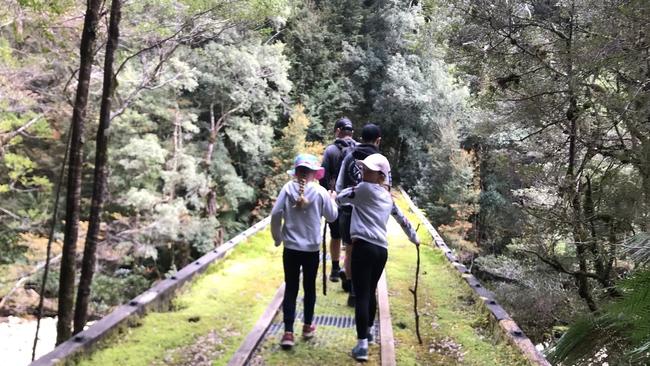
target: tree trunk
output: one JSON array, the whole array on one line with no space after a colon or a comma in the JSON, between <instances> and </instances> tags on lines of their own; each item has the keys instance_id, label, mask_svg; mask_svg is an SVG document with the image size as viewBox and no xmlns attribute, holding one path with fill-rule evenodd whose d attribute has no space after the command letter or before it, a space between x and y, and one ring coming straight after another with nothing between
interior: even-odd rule
<instances>
[{"instance_id":1,"label":"tree trunk","mask_svg":"<svg viewBox=\"0 0 650 366\"><path fill-rule=\"evenodd\" d=\"M644 153L641 159L641 161L646 163L641 165L639 169L641 175L644 201L645 209L644 207L643 213L644 217L642 219L642 230L646 232L650 232L650 142L646 142L643 147L644 149Z\"/></svg>"},{"instance_id":2,"label":"tree trunk","mask_svg":"<svg viewBox=\"0 0 650 366\"><path fill-rule=\"evenodd\" d=\"M74 334L82 331L88 319L88 307L90 295L90 288L93 278L96 259L96 251L107 182L107 158L108 136L107 131L110 125L110 116L112 97L115 84L113 69L114 56L118 45L119 31L119 24L121 16L121 0L112 0L104 66L104 78L99 123L96 141L96 152L94 174L94 185L88 229L82 263L82 268L75 307L74 322Z\"/></svg>"},{"instance_id":3,"label":"tree trunk","mask_svg":"<svg viewBox=\"0 0 650 366\"><path fill-rule=\"evenodd\" d=\"M214 109L214 103L210 103L210 133L208 145L205 160L206 167L208 170L211 165L212 156L217 136L217 128L215 120Z\"/></svg>"},{"instance_id":4,"label":"tree trunk","mask_svg":"<svg viewBox=\"0 0 650 366\"><path fill-rule=\"evenodd\" d=\"M572 5L568 36L566 40L566 47L568 59L567 68L567 81L569 106L566 112L566 117L569 124L569 144L568 165L566 177L567 191L573 220L572 225L572 230L573 238L576 248L576 254L578 262L579 271L575 276L579 294L585 301L590 310L593 312L597 310L596 304L592 297L589 281L586 275L588 271L587 258L587 235L584 229L584 220L581 203L582 187L582 179L579 172L576 175L576 170L578 134L578 121L579 115L577 91L576 84L574 80L573 53L573 33L575 25L575 4Z\"/></svg>"},{"instance_id":5,"label":"tree trunk","mask_svg":"<svg viewBox=\"0 0 650 366\"><path fill-rule=\"evenodd\" d=\"M214 150L214 145L216 141L218 132L217 128L217 124L215 120L214 107L214 103L210 103L210 133L208 145L206 154L204 162L206 170L209 174L212 163L212 158ZM211 186L206 198L206 217L215 217L217 212L217 205L215 187Z\"/></svg>"},{"instance_id":6,"label":"tree trunk","mask_svg":"<svg viewBox=\"0 0 650 366\"><path fill-rule=\"evenodd\" d=\"M80 46L80 64L78 82L72 118L72 132L68 174L64 239L60 272L58 317L57 328L57 345L63 342L71 336L71 326L73 309L75 276L75 261L80 202L82 162L82 139L93 59L99 11L102 3L100 0L88 0Z\"/></svg>"},{"instance_id":7,"label":"tree trunk","mask_svg":"<svg viewBox=\"0 0 650 366\"><path fill-rule=\"evenodd\" d=\"M614 286L611 276L611 268L613 261L605 249L598 241L598 237L595 208L593 200L593 191L590 177L586 177L586 183L584 209L585 221L589 228L590 234L589 247L593 256L594 268L600 284L607 292L610 297L617 297L620 295Z\"/></svg>"},{"instance_id":8,"label":"tree trunk","mask_svg":"<svg viewBox=\"0 0 650 366\"><path fill-rule=\"evenodd\" d=\"M572 228L573 238L576 248L576 254L578 261L579 271L575 276L579 294L585 301L591 311L596 311L597 307L592 297L588 277L585 275L588 271L586 255L587 247L587 239L583 227L583 217L580 200L582 191L582 187L581 178L576 178L575 170L577 143L577 100L575 96L571 95L569 108L566 114L570 124L569 149L567 176L568 191L571 202L571 208L573 219Z\"/></svg>"},{"instance_id":9,"label":"tree trunk","mask_svg":"<svg viewBox=\"0 0 650 366\"><path fill-rule=\"evenodd\" d=\"M590 310L593 312L597 310L596 304L592 297L588 278L585 274L588 272L587 259L586 257L587 245L586 241L587 239L582 226L582 219L583 219L580 205L581 183L577 182L578 188L573 192L574 196L572 200L572 209L574 217L573 230L573 237L576 248L576 254L578 261L579 271L575 276L579 294L585 301Z\"/></svg>"}]
</instances>

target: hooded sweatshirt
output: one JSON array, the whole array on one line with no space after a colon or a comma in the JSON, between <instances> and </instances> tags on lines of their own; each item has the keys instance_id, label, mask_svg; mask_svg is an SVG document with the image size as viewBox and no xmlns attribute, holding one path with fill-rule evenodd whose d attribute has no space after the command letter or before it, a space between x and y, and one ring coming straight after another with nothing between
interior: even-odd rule
<instances>
[{"instance_id":1,"label":"hooded sweatshirt","mask_svg":"<svg viewBox=\"0 0 650 366\"><path fill-rule=\"evenodd\" d=\"M366 182L361 182L357 186L345 189L337 196L337 203L342 204L352 204L354 208L352 214L350 228L350 235L352 239L361 239L373 244L386 248L388 247L386 226L393 207L393 202L389 192L379 184L374 184Z\"/></svg>"},{"instance_id":2,"label":"hooded sweatshirt","mask_svg":"<svg viewBox=\"0 0 650 366\"><path fill-rule=\"evenodd\" d=\"M350 228L350 235L352 239L361 239L373 244L386 248L388 247L387 234L387 224L390 214L394 217L408 237L410 241L419 246L417 234L409 222L399 209L394 203L390 193L382 186L378 184L370 183L364 181L353 187L347 188L338 195L336 200L339 205L350 204L353 206Z\"/></svg>"},{"instance_id":3,"label":"hooded sweatshirt","mask_svg":"<svg viewBox=\"0 0 650 366\"><path fill-rule=\"evenodd\" d=\"M330 223L337 219L338 211L336 205L326 190L315 181L306 184L304 188L304 196L308 202L302 209L295 205L300 196L299 191L300 186L298 182L292 181L284 185L271 212L271 232L275 243L284 242L285 248L308 252L319 252L321 236L321 215Z\"/></svg>"}]
</instances>

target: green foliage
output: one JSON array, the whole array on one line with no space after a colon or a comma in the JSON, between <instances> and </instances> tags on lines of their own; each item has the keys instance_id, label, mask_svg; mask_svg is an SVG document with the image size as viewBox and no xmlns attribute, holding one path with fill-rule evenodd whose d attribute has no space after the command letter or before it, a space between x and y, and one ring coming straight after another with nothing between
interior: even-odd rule
<instances>
[{"instance_id":1,"label":"green foliage","mask_svg":"<svg viewBox=\"0 0 650 366\"><path fill-rule=\"evenodd\" d=\"M70 8L74 4L74 0L58 0L54 1L50 0L17 0L18 4L22 7L29 8L32 10L42 12L50 12L56 15L61 14Z\"/></svg>"},{"instance_id":2,"label":"green foliage","mask_svg":"<svg viewBox=\"0 0 650 366\"><path fill-rule=\"evenodd\" d=\"M344 6L342 1L329 1L318 8L310 2L302 2L289 19L286 27L280 37L285 46L287 57L291 65L289 76L294 85L292 92L293 99L305 106L306 113L310 116L308 139L320 141L329 138L328 133L336 120L353 109L351 91L346 90L346 84L341 74L342 60L341 48L344 40L354 36L354 27L346 27L342 23L357 23L362 14L358 1L348 1Z\"/></svg>"},{"instance_id":3,"label":"green foliage","mask_svg":"<svg viewBox=\"0 0 650 366\"><path fill-rule=\"evenodd\" d=\"M533 259L517 256L515 252L507 250L500 255L483 255L474 260L473 274L486 283L495 294L499 302L517 322L534 344L551 344L556 340L552 330L557 324L567 324L573 320L575 313L586 311L575 291L574 281L567 275L559 276L551 269L539 264Z\"/></svg>"},{"instance_id":4,"label":"green foliage","mask_svg":"<svg viewBox=\"0 0 650 366\"><path fill-rule=\"evenodd\" d=\"M47 281L45 284L44 292L41 294L45 297L50 298L57 298L59 289L60 274L58 266L51 266L48 272L48 276ZM30 277L27 286L34 288L34 290L40 293L41 292L43 275L43 268Z\"/></svg>"},{"instance_id":5,"label":"green foliage","mask_svg":"<svg viewBox=\"0 0 650 366\"><path fill-rule=\"evenodd\" d=\"M123 304L143 292L151 285L151 281L143 277L141 273L121 269L110 275L99 273L93 278L91 290L91 300L96 311L102 313L104 313L112 307Z\"/></svg>"},{"instance_id":6,"label":"green foliage","mask_svg":"<svg viewBox=\"0 0 650 366\"><path fill-rule=\"evenodd\" d=\"M19 244L19 237L15 231L7 227L4 223L0 223L0 265L13 263L22 259L27 250L26 246Z\"/></svg>"},{"instance_id":7,"label":"green foliage","mask_svg":"<svg viewBox=\"0 0 650 366\"><path fill-rule=\"evenodd\" d=\"M10 43L5 39L4 38L0 38L0 60L3 64L11 66L16 66L16 61L13 57L12 55L12 51ZM2 128L0 125L0 130L2 130Z\"/></svg>"},{"instance_id":8,"label":"green foliage","mask_svg":"<svg viewBox=\"0 0 650 366\"><path fill-rule=\"evenodd\" d=\"M215 238L217 234L217 228L219 227L219 223L217 219L213 217L202 219L197 219L193 220L184 228L182 236L192 247L198 253L202 255L215 248Z\"/></svg>"},{"instance_id":9,"label":"green foliage","mask_svg":"<svg viewBox=\"0 0 650 366\"><path fill-rule=\"evenodd\" d=\"M281 250L270 244L270 231L264 231L257 234L245 243L241 243L228 257L212 266L173 301L172 310L167 312L151 312L140 320L137 327L130 328L128 332L108 341L110 346L99 350L86 359L81 361L80 365L113 364L146 365L182 356L188 353L186 347L194 343L198 335L203 335L213 331L218 340L222 340L216 347L219 352L218 364L226 364L237 349L246 334L246 329L250 329L264 311L282 277ZM199 319L194 322L188 319Z\"/></svg>"},{"instance_id":10,"label":"green foliage","mask_svg":"<svg viewBox=\"0 0 650 366\"><path fill-rule=\"evenodd\" d=\"M282 129L282 137L277 142L273 148L273 163L272 168L267 177L264 184L265 195L271 198L275 198L284 184L291 178L286 173L292 167L294 158L300 153L309 153L318 156L322 155L323 149L322 144L310 142L306 141L308 129L310 122L308 117L304 112L304 107L298 104L294 109L289 122L286 127Z\"/></svg>"},{"instance_id":11,"label":"green foliage","mask_svg":"<svg viewBox=\"0 0 650 366\"><path fill-rule=\"evenodd\" d=\"M602 349L607 349L609 356L607 360L613 363L623 363L644 364L650 361L647 351L650 340L650 303L648 299L650 295L650 271L640 271L618 284L623 296L605 306L600 313L582 317L575 321L548 355L555 362L564 362L579 365L586 364L595 358Z\"/></svg>"}]
</instances>

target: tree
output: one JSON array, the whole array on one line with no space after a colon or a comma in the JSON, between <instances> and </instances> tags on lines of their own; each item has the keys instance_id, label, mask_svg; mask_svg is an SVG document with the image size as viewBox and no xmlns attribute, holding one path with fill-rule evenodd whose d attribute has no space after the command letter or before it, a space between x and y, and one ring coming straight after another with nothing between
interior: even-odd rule
<instances>
[{"instance_id":1,"label":"tree","mask_svg":"<svg viewBox=\"0 0 650 366\"><path fill-rule=\"evenodd\" d=\"M99 13L102 1L96 0L90 0L87 5L80 47L80 63L77 90L72 120L72 134L70 152L66 201L65 233L60 270L59 301L57 329L57 345L63 342L71 336L71 329L74 295L76 265L75 260L80 204L83 137L84 126L89 89L90 77L94 55L95 43Z\"/></svg>"},{"instance_id":2,"label":"tree","mask_svg":"<svg viewBox=\"0 0 650 366\"><path fill-rule=\"evenodd\" d=\"M276 198L282 187L286 183L289 178L287 171L292 168L293 162L296 156L301 153L308 153L317 156L321 156L325 147L319 142L308 142L307 137L308 129L311 124L303 106L299 104L295 108L286 127L282 129L282 136L273 147L271 171L265 180L264 185L265 197L272 199L266 202L261 202L262 206L271 206L272 200Z\"/></svg>"},{"instance_id":3,"label":"tree","mask_svg":"<svg viewBox=\"0 0 650 366\"><path fill-rule=\"evenodd\" d=\"M616 244L638 221L638 216L629 220L618 219L627 216L622 212L612 213L616 201L628 196L624 189L610 189L607 183L630 175L624 166L626 162L610 158L612 154L598 147L604 141L612 141L617 121L606 111L610 109L602 96L609 93L610 65L596 55L611 55L611 37L594 30L607 28L609 33L618 32L608 26L614 7L601 7L594 2L585 0L565 2L497 2L452 1L459 17L451 43L457 56L472 55L462 63L472 76L474 92L484 107L495 110L496 123L489 126L489 141L483 147L494 146L498 149L509 149L508 158L516 162L522 182L517 192L520 208L528 215L524 236L531 239L527 248L520 248L560 272L574 276L579 294L592 311L598 307L592 289L595 281L611 296L618 296L612 286L615 273L612 268L616 255ZM560 249L566 242L570 243L568 250Z\"/></svg>"},{"instance_id":4,"label":"tree","mask_svg":"<svg viewBox=\"0 0 650 366\"><path fill-rule=\"evenodd\" d=\"M90 289L96 263L96 252L101 219L107 184L107 170L108 130L110 126L112 97L115 84L113 69L113 64L116 50L118 46L119 32L119 26L122 4L121 0L111 0L110 19L104 64L104 75L99 124L97 132L92 202L82 264L81 274L77 291L77 298L75 306L74 325L74 334L82 331L88 319L88 306L90 295Z\"/></svg>"}]
</instances>

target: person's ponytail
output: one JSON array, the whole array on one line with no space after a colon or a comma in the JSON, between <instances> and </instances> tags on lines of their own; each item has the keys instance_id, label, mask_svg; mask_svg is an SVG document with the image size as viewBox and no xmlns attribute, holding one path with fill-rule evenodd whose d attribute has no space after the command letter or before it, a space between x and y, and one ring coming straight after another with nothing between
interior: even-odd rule
<instances>
[{"instance_id":1,"label":"person's ponytail","mask_svg":"<svg viewBox=\"0 0 650 366\"><path fill-rule=\"evenodd\" d=\"M299 196L296 202L296 207L301 208L302 208L309 204L309 202L305 196L304 195L306 180L303 175L303 177L298 177L299 191Z\"/></svg>"}]
</instances>

